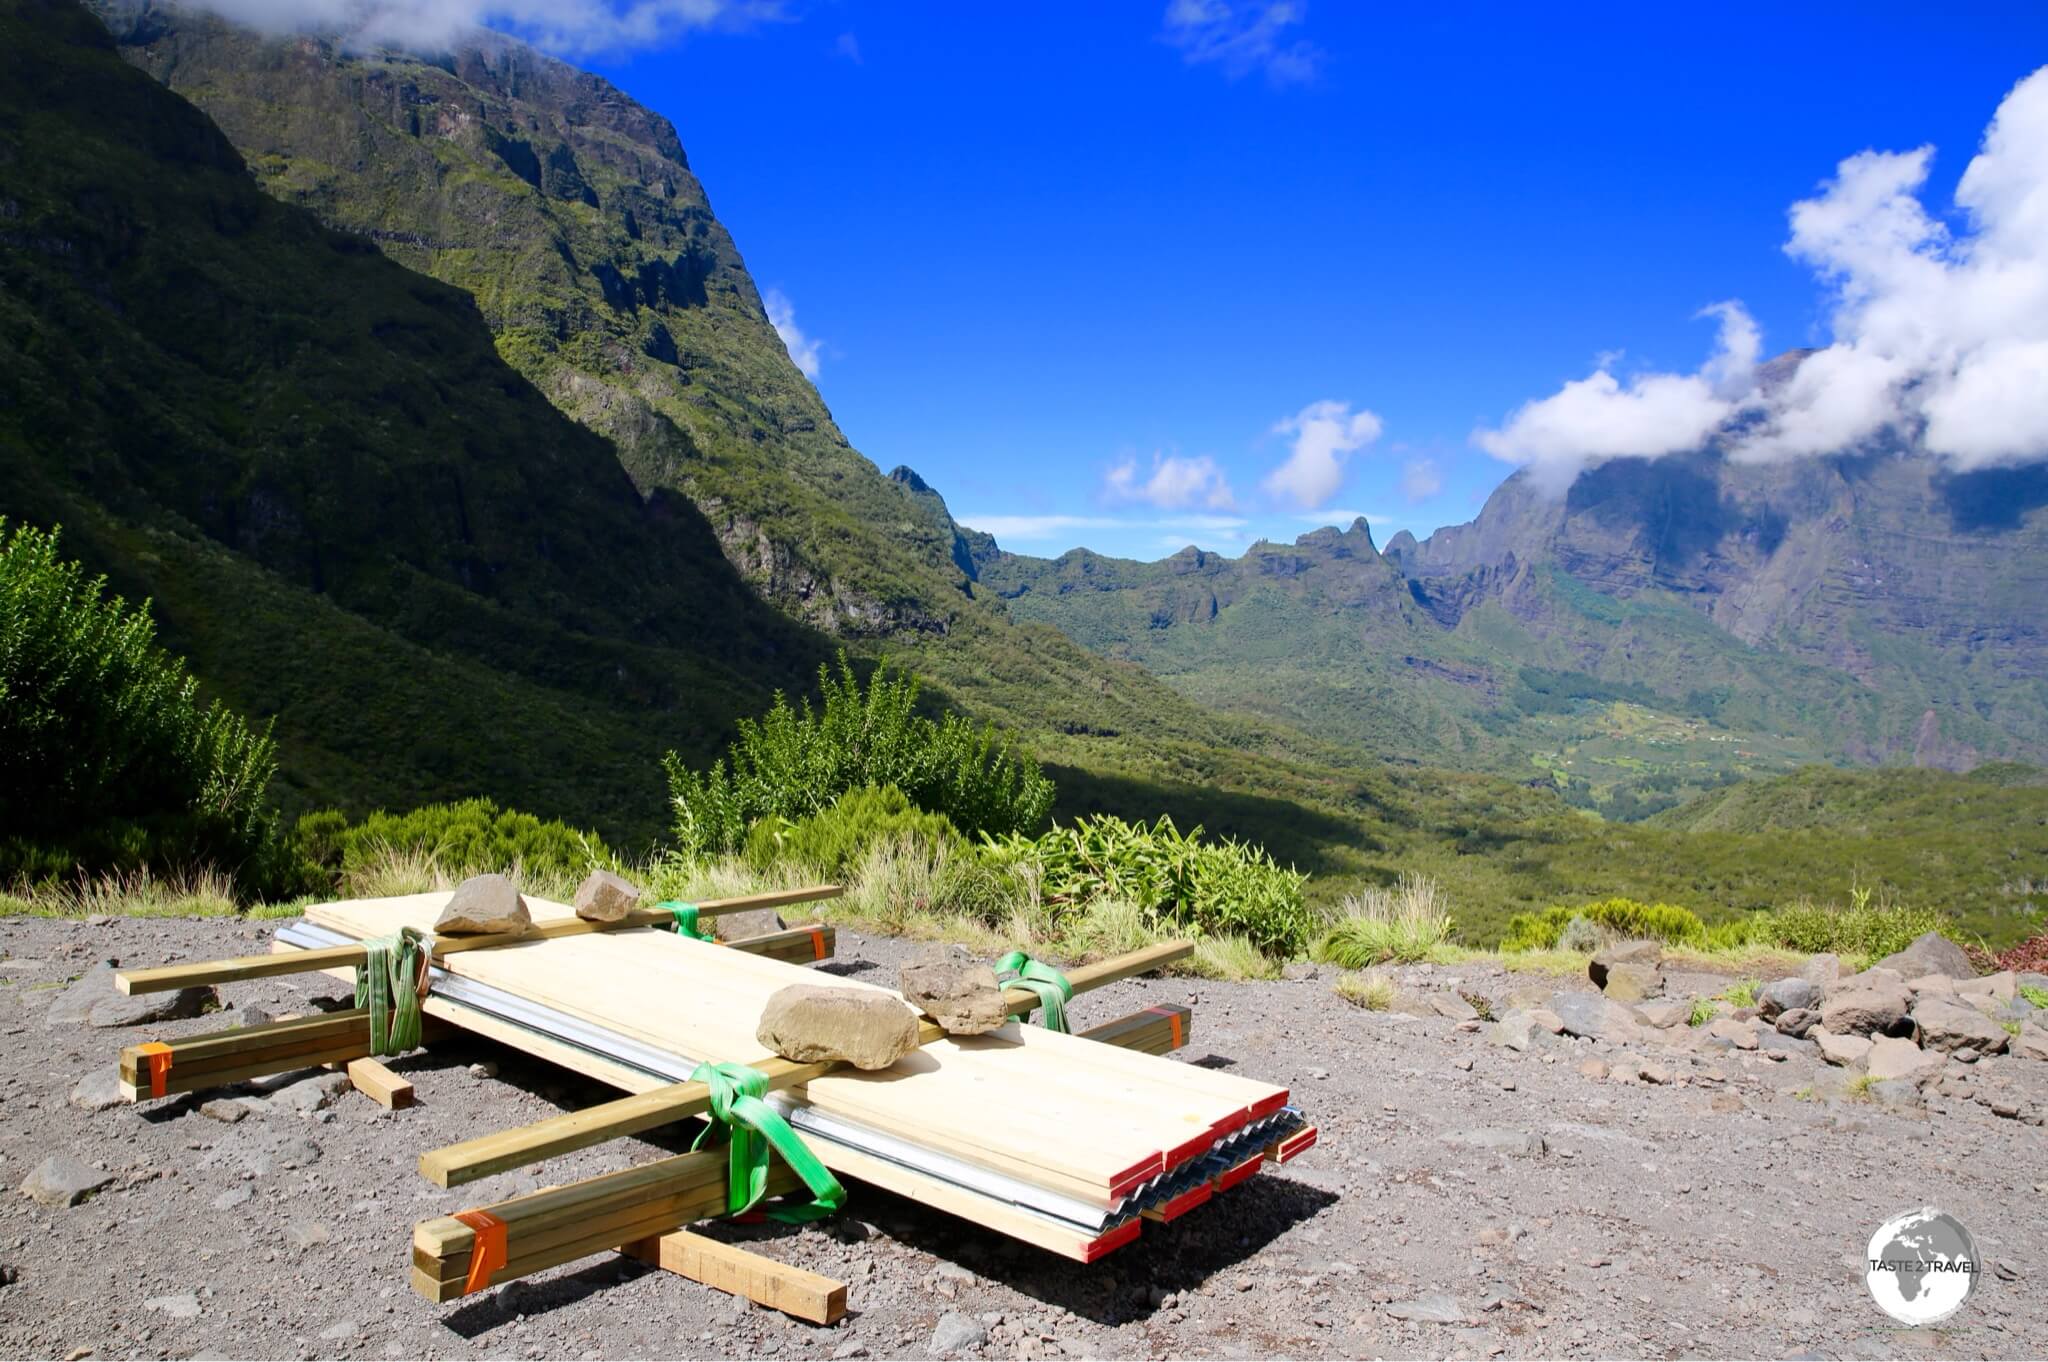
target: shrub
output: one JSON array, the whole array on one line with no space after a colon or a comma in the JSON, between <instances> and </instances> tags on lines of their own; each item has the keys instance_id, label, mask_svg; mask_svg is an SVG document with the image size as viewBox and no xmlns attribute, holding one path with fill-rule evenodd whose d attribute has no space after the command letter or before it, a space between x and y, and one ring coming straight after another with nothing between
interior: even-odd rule
<instances>
[{"instance_id":1,"label":"shrub","mask_svg":"<svg viewBox=\"0 0 2048 1362\"><path fill-rule=\"evenodd\" d=\"M894 785L920 808L947 816L960 831L1001 836L1030 830L1045 822L1055 791L1032 758L1001 740L992 724L977 727L956 714L935 721L914 713L920 684L914 676L879 667L864 688L842 652L836 678L828 667L819 668L823 705L815 710L808 699L795 710L779 692L769 713L758 721L742 721L728 756L701 773L687 769L673 751L665 759L678 851L690 857L737 852L754 822L771 816L796 821L820 812L841 795L863 787Z\"/></svg>"},{"instance_id":2,"label":"shrub","mask_svg":"<svg viewBox=\"0 0 2048 1362\"><path fill-rule=\"evenodd\" d=\"M475 798L452 803L430 804L399 814L377 811L355 825L333 809L304 815L296 825L300 853L338 888L362 894L411 892L410 886L431 887L481 873L516 873L525 884L556 894L567 894L592 869L617 864L597 834L498 806L488 798Z\"/></svg>"},{"instance_id":3,"label":"shrub","mask_svg":"<svg viewBox=\"0 0 2048 1362\"><path fill-rule=\"evenodd\" d=\"M933 844L958 844L962 838L946 815L920 811L896 786L864 787L840 796L830 807L796 822L773 814L756 822L747 837L746 856L750 864L764 868L781 860L827 877L839 877L879 840L912 837Z\"/></svg>"},{"instance_id":4,"label":"shrub","mask_svg":"<svg viewBox=\"0 0 2048 1362\"><path fill-rule=\"evenodd\" d=\"M1105 897L1137 904L1153 924L1188 932L1246 936L1262 950L1290 952L1301 944L1311 921L1301 893L1307 876L1279 867L1262 848L1230 839L1204 843L1200 825L1183 835L1166 814L1149 827L1104 814L1085 817L1033 839L1016 836L984 839L984 857L998 864L1028 865L1036 871L1041 897L1055 911L1078 908Z\"/></svg>"},{"instance_id":5,"label":"shrub","mask_svg":"<svg viewBox=\"0 0 2048 1362\"><path fill-rule=\"evenodd\" d=\"M1647 904L1624 898L1615 898L1577 906L1553 906L1538 914L1517 914L1511 917L1500 949L1508 952L1557 949L1567 928L1575 918L1582 918L1615 938L1660 940L1668 944L1699 945L1706 941L1706 929L1699 918L1688 909L1671 904Z\"/></svg>"},{"instance_id":6,"label":"shrub","mask_svg":"<svg viewBox=\"0 0 2048 1362\"><path fill-rule=\"evenodd\" d=\"M158 646L147 602L135 607L107 594L105 578L87 579L80 564L58 557L58 534L19 525L0 542L0 829L0 877L34 879L57 875L157 868L184 872L208 866L229 873L249 892L290 892L296 869L263 797L277 761L270 729L255 730L216 700L203 705L182 660Z\"/></svg>"},{"instance_id":7,"label":"shrub","mask_svg":"<svg viewBox=\"0 0 2048 1362\"><path fill-rule=\"evenodd\" d=\"M1585 916L1574 914L1559 934L1557 944L1558 949L1584 955L1596 954L1609 940L1608 934Z\"/></svg>"},{"instance_id":8,"label":"shrub","mask_svg":"<svg viewBox=\"0 0 2048 1362\"><path fill-rule=\"evenodd\" d=\"M1235 934L1203 935L1195 943L1195 950L1188 966L1190 972L1200 977L1239 982L1272 979L1279 973L1275 962L1247 937Z\"/></svg>"},{"instance_id":9,"label":"shrub","mask_svg":"<svg viewBox=\"0 0 2048 1362\"><path fill-rule=\"evenodd\" d=\"M1877 958L1897 952L1928 931L1952 932L1953 926L1945 914L1933 909L1874 899L1867 891L1852 890L1848 907L1824 906L1806 902L1779 909L1769 915L1770 943L1806 953L1831 952L1843 955Z\"/></svg>"},{"instance_id":10,"label":"shrub","mask_svg":"<svg viewBox=\"0 0 2048 1362\"><path fill-rule=\"evenodd\" d=\"M1425 877L1403 875L1394 888L1374 888L1346 897L1340 907L1341 919L1315 944L1314 957L1353 970L1390 960L1405 963L1419 962L1450 938L1455 922L1441 899L1436 882Z\"/></svg>"}]
</instances>

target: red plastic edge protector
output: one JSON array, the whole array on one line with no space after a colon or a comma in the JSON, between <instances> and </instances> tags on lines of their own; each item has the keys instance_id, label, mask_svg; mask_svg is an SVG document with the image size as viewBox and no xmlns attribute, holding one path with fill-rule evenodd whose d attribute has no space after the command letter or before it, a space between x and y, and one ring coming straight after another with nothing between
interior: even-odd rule
<instances>
[{"instance_id":1,"label":"red plastic edge protector","mask_svg":"<svg viewBox=\"0 0 2048 1362\"><path fill-rule=\"evenodd\" d=\"M1092 1263L1112 1251L1136 1239L1139 1235L1143 1222L1135 1218L1127 1224L1083 1245L1081 1262Z\"/></svg>"},{"instance_id":2,"label":"red plastic edge protector","mask_svg":"<svg viewBox=\"0 0 2048 1362\"><path fill-rule=\"evenodd\" d=\"M1279 1110L1287 1104L1290 1095L1288 1090L1283 1089L1277 1093L1254 1104L1249 1109L1249 1119L1255 1120L1260 1119Z\"/></svg>"},{"instance_id":3,"label":"red plastic edge protector","mask_svg":"<svg viewBox=\"0 0 2048 1362\"><path fill-rule=\"evenodd\" d=\"M1217 1191L1226 1190L1237 1185L1257 1173L1262 1166L1264 1156L1262 1151L1254 1155L1239 1165L1218 1176L1215 1182Z\"/></svg>"},{"instance_id":4,"label":"red plastic edge protector","mask_svg":"<svg viewBox=\"0 0 2048 1362\"><path fill-rule=\"evenodd\" d=\"M1112 1178L1109 1190L1111 1197L1121 1197L1164 1170L1161 1153L1153 1153L1144 1160Z\"/></svg>"},{"instance_id":5,"label":"red plastic edge protector","mask_svg":"<svg viewBox=\"0 0 2048 1362\"><path fill-rule=\"evenodd\" d=\"M1273 1156L1275 1162L1284 1163L1305 1152L1316 1144L1319 1132L1316 1127L1311 1126L1279 1142Z\"/></svg>"},{"instance_id":6,"label":"red plastic edge protector","mask_svg":"<svg viewBox=\"0 0 2048 1362\"><path fill-rule=\"evenodd\" d=\"M1171 1221L1205 1203L1214 1193L1214 1187L1206 1181L1156 1208L1160 1220Z\"/></svg>"}]
</instances>

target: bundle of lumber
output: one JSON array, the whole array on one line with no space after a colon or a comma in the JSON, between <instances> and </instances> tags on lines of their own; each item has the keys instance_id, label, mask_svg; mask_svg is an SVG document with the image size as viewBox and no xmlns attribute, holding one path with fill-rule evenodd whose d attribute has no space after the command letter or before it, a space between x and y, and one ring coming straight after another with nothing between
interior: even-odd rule
<instances>
[{"instance_id":1,"label":"bundle of lumber","mask_svg":"<svg viewBox=\"0 0 2048 1362\"><path fill-rule=\"evenodd\" d=\"M775 1099L828 1166L896 1190L1086 1262L1136 1234L1142 1212L1226 1176L1301 1127L1283 1088L1031 1026L1010 1025L982 1036L933 1036L889 1070L807 1072ZM792 982L894 994L856 979L837 979L673 934L587 932L444 956L439 966L456 980L514 1001L525 1014L566 1018L587 1038L609 1036L625 1047L674 1057L673 1074L696 1061L757 1061L762 1049L755 1030L769 995ZM354 939L431 926L441 895L332 904L307 910L308 923ZM674 1088L674 1076L620 1077L615 1069L601 1076L638 1092ZM568 907L530 900L537 929L564 920Z\"/></svg>"}]
</instances>

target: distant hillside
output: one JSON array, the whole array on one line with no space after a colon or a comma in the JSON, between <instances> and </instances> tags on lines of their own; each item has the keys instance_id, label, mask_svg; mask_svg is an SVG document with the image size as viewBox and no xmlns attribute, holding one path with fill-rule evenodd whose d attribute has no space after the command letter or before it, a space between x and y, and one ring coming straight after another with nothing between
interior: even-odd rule
<instances>
[{"instance_id":1,"label":"distant hillside","mask_svg":"<svg viewBox=\"0 0 2048 1362\"><path fill-rule=\"evenodd\" d=\"M1689 831L1746 834L1818 830L1922 845L1929 836L1959 836L1995 844L2008 840L2016 862L2030 846L2034 855L2048 854L2048 770L2013 762L1982 766L1965 775L1926 770L1847 771L1816 766L1774 779L1752 781L1709 795L1650 819L1652 825Z\"/></svg>"},{"instance_id":2,"label":"distant hillside","mask_svg":"<svg viewBox=\"0 0 2048 1362\"><path fill-rule=\"evenodd\" d=\"M1145 565L1076 551L1053 561L1005 553L984 535L974 542L980 578L1018 617L1052 624L1101 653L1142 663L1203 704L1266 716L1396 759L1543 779L1611 817L1637 817L1733 780L1821 761L1964 768L1988 759L2048 760L2048 468L1949 476L1926 459L1886 455L1743 467L1710 453L1685 458L1615 461L1584 475L1563 498L1543 498L1519 475L1505 481L1473 524L1442 530L1422 544L1402 532L1379 553L1363 523L1254 547L1238 560L1191 550Z\"/></svg>"}]
</instances>

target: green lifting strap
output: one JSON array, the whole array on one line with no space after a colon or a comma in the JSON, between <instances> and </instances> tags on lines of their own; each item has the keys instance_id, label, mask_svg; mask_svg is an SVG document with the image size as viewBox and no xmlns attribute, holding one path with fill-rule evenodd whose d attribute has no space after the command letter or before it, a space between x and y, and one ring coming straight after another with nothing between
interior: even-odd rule
<instances>
[{"instance_id":1,"label":"green lifting strap","mask_svg":"<svg viewBox=\"0 0 2048 1362\"><path fill-rule=\"evenodd\" d=\"M363 940L366 962L356 969L355 1006L369 1008L371 1054L378 1055L398 1054L419 1047L422 1033L421 999L426 953L419 931L404 927L391 935Z\"/></svg>"},{"instance_id":2,"label":"green lifting strap","mask_svg":"<svg viewBox=\"0 0 2048 1362\"><path fill-rule=\"evenodd\" d=\"M730 1135L727 1214L736 1215L751 1209L765 1194L770 1146L805 1184L815 1199L803 1205L779 1204L765 1210L767 1217L786 1223L799 1223L835 1214L845 1204L845 1189L774 1108L763 1100L769 1086L766 1073L738 1063L702 1063L692 1072L690 1080L709 1086L709 1107L715 1124L706 1128L692 1145L693 1151L720 1129Z\"/></svg>"},{"instance_id":3,"label":"green lifting strap","mask_svg":"<svg viewBox=\"0 0 2048 1362\"><path fill-rule=\"evenodd\" d=\"M678 934L706 941L715 941L715 933L707 928L700 927L698 920L699 909L696 904L680 901L663 901L656 906L669 910L673 918L674 931Z\"/></svg>"},{"instance_id":4,"label":"green lifting strap","mask_svg":"<svg viewBox=\"0 0 2048 1362\"><path fill-rule=\"evenodd\" d=\"M1072 998L1073 987L1060 971L1030 957L1022 951L1012 951L996 962L995 971L1000 987L1016 986L1026 988L1038 995L1042 1010L1039 1024L1050 1030L1061 1032L1069 1031L1064 1005Z\"/></svg>"}]
</instances>

